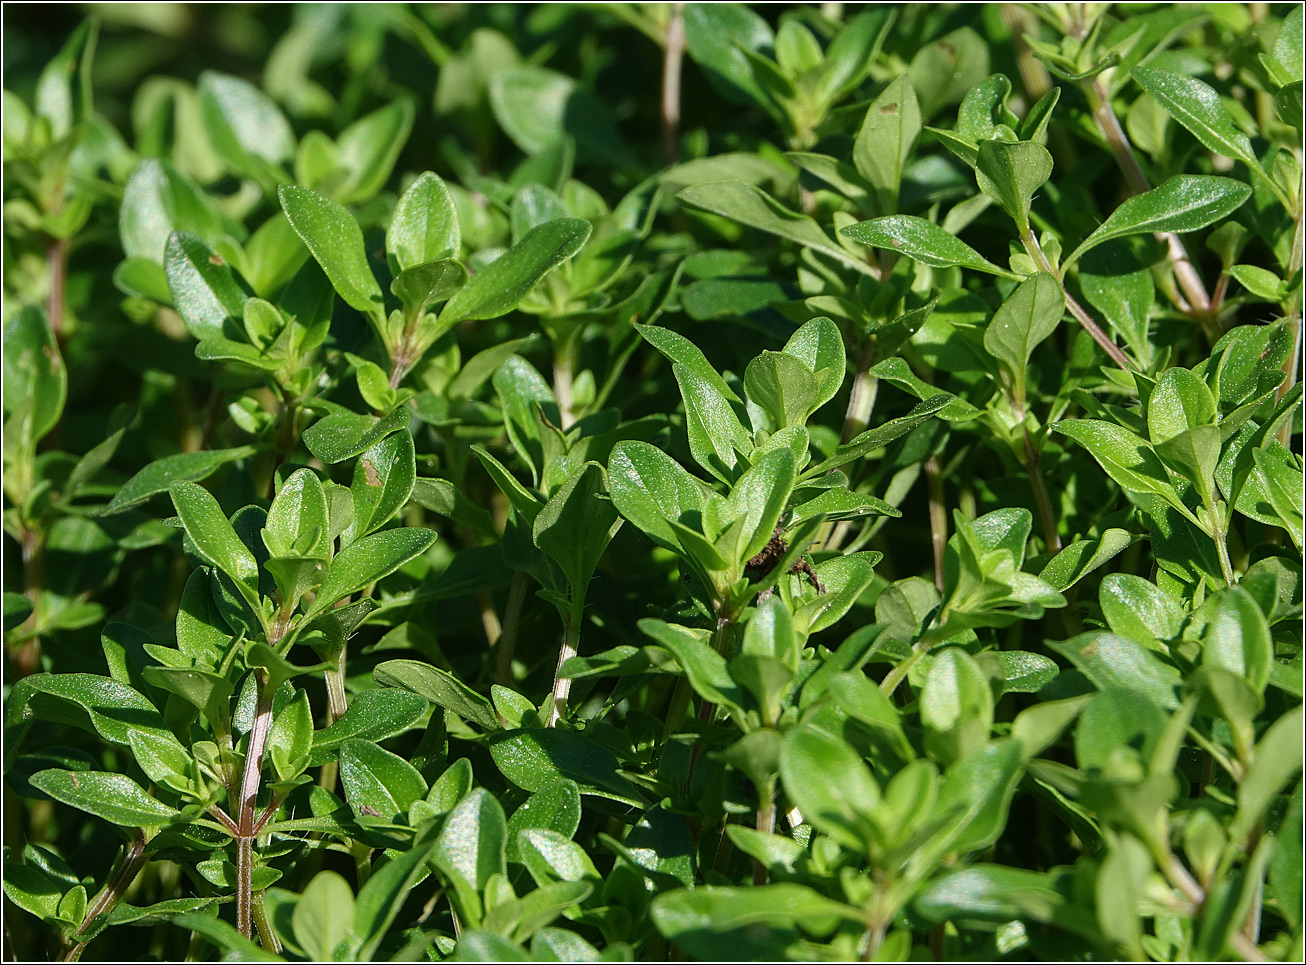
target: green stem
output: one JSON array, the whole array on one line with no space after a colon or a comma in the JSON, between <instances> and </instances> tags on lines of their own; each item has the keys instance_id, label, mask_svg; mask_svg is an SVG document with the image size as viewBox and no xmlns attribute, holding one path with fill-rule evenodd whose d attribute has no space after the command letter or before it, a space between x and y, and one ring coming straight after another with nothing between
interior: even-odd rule
<instances>
[{"instance_id":1,"label":"green stem","mask_svg":"<svg viewBox=\"0 0 1306 965\"><path fill-rule=\"evenodd\" d=\"M930 455L924 465L927 483L929 514L934 565L934 578L937 589L942 593L944 586L944 557L947 541L947 525L942 478L938 455Z\"/></svg>"},{"instance_id":2,"label":"green stem","mask_svg":"<svg viewBox=\"0 0 1306 965\"><path fill-rule=\"evenodd\" d=\"M78 937L101 915L109 913L124 897L128 888L149 859L145 852L146 840L141 829L134 829L132 840L110 879L91 902L76 933L71 937L71 943L59 961L74 962L79 960L82 952L89 939L82 940Z\"/></svg>"},{"instance_id":3,"label":"green stem","mask_svg":"<svg viewBox=\"0 0 1306 965\"><path fill-rule=\"evenodd\" d=\"M1047 258L1028 226L1026 224L1020 232L1022 243L1027 252L1040 268L1055 278L1062 289L1066 308L1118 367L1127 372L1137 370L1137 367L1114 342L1069 292L1061 275Z\"/></svg>"},{"instance_id":4,"label":"green stem","mask_svg":"<svg viewBox=\"0 0 1306 965\"><path fill-rule=\"evenodd\" d=\"M502 686L510 686L512 678L512 661L514 656L515 644L530 578L522 571L516 571L510 586L501 633L496 642L496 682Z\"/></svg>"},{"instance_id":5,"label":"green stem","mask_svg":"<svg viewBox=\"0 0 1306 965\"><path fill-rule=\"evenodd\" d=\"M1056 518L1041 468L1040 460L1041 455L1035 448L1027 424L1022 423L1023 445L1026 465L1036 503L1038 507L1046 546L1050 553L1059 553L1062 547L1058 531Z\"/></svg>"},{"instance_id":6,"label":"green stem","mask_svg":"<svg viewBox=\"0 0 1306 965\"><path fill-rule=\"evenodd\" d=\"M266 912L263 893L259 892L252 898L252 912L255 925L263 948L275 954L279 954L283 948L271 924Z\"/></svg>"},{"instance_id":7,"label":"green stem","mask_svg":"<svg viewBox=\"0 0 1306 965\"><path fill-rule=\"evenodd\" d=\"M880 688L886 696L891 696L915 665L932 647L936 641L935 635L928 631L913 644L912 651L907 657L897 663L881 682Z\"/></svg>"},{"instance_id":8,"label":"green stem","mask_svg":"<svg viewBox=\"0 0 1306 965\"><path fill-rule=\"evenodd\" d=\"M767 835L774 833L776 822L775 788L773 780L765 786L758 788L759 800L759 805L756 818L756 830ZM768 878L769 870L760 860L755 858L753 881L754 885L766 885Z\"/></svg>"},{"instance_id":9,"label":"green stem","mask_svg":"<svg viewBox=\"0 0 1306 965\"><path fill-rule=\"evenodd\" d=\"M329 726L342 718L347 710L347 697L345 689L345 664L346 646L342 643L337 651L329 656L330 667L324 673L324 677L328 701L326 724Z\"/></svg>"},{"instance_id":10,"label":"green stem","mask_svg":"<svg viewBox=\"0 0 1306 965\"><path fill-rule=\"evenodd\" d=\"M583 618L584 596L576 597L576 591L573 587L570 612L565 622L563 641L559 651L559 656L553 685L551 705L546 726L551 728L565 715L568 696L570 691L571 679L559 676L558 672L564 664L578 653L581 623Z\"/></svg>"}]
</instances>

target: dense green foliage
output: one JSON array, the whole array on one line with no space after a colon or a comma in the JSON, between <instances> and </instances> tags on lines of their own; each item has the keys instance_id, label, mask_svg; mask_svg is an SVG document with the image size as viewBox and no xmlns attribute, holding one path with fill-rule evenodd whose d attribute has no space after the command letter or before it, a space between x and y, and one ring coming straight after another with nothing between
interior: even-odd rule
<instances>
[{"instance_id":1,"label":"dense green foliage","mask_svg":"<svg viewBox=\"0 0 1306 965\"><path fill-rule=\"evenodd\" d=\"M103 23L48 5L6 8L4 102L5 945L16 959L201 960L1302 960L1302 6L1285 4L797 5L689 4L96 6Z\"/></svg>"}]
</instances>

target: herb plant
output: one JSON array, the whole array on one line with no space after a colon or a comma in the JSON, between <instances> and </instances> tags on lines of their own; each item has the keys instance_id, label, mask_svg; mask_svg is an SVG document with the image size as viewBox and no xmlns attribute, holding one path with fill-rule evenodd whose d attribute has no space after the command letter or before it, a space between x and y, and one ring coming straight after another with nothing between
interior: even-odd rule
<instances>
[{"instance_id":1,"label":"herb plant","mask_svg":"<svg viewBox=\"0 0 1306 965\"><path fill-rule=\"evenodd\" d=\"M4 103L5 955L18 960L492 961L703 960L1302 960L1302 5L783 5L605 3L588 5L96 5L96 16L6 9Z\"/></svg>"}]
</instances>

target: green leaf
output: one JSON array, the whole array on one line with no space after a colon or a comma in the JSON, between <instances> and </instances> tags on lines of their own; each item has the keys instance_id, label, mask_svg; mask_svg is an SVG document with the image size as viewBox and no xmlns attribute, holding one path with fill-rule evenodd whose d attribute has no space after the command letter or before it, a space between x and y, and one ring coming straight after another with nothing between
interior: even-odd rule
<instances>
[{"instance_id":1,"label":"green leaf","mask_svg":"<svg viewBox=\"0 0 1306 965\"><path fill-rule=\"evenodd\" d=\"M804 363L815 375L818 387L812 412L830 401L842 387L846 375L847 359L842 335L837 325L829 317L820 316L809 320L799 327L786 343L782 351Z\"/></svg>"},{"instance_id":2,"label":"green leaf","mask_svg":"<svg viewBox=\"0 0 1306 965\"><path fill-rule=\"evenodd\" d=\"M1238 810L1229 828L1230 835L1236 840L1243 840L1262 818L1274 799L1303 767L1303 706L1299 703L1271 725L1256 744L1253 760L1238 787L1237 796Z\"/></svg>"},{"instance_id":3,"label":"green leaf","mask_svg":"<svg viewBox=\"0 0 1306 965\"><path fill-rule=\"evenodd\" d=\"M884 214L896 214L902 173L921 129L921 113L914 88L905 74L890 83L869 106L854 143L852 157L856 170L875 188L878 211Z\"/></svg>"},{"instance_id":4,"label":"green leaf","mask_svg":"<svg viewBox=\"0 0 1306 965\"><path fill-rule=\"evenodd\" d=\"M294 904L291 921L293 936L309 959L326 962L336 961L337 949L346 938L353 926L355 915L355 902L353 890L343 877L332 871L319 871L313 878Z\"/></svg>"},{"instance_id":5,"label":"green leaf","mask_svg":"<svg viewBox=\"0 0 1306 965\"><path fill-rule=\"evenodd\" d=\"M407 140L414 121L414 107L408 99L398 99L356 120L343 130L336 141L338 163L343 179L330 185L332 197L343 204L355 204L372 198L388 181L396 161Z\"/></svg>"},{"instance_id":6,"label":"green leaf","mask_svg":"<svg viewBox=\"0 0 1306 965\"><path fill-rule=\"evenodd\" d=\"M1149 761L1165 729L1168 715L1158 705L1135 690L1111 686L1092 696L1080 713L1074 736L1075 758L1081 770L1086 772L1108 768L1121 754L1131 754L1141 761Z\"/></svg>"},{"instance_id":7,"label":"green leaf","mask_svg":"<svg viewBox=\"0 0 1306 965\"><path fill-rule=\"evenodd\" d=\"M403 528L378 532L362 538L341 550L332 561L325 579L306 615L307 620L324 612L342 599L387 576L412 559L427 551L436 542L436 534L429 530L418 528Z\"/></svg>"},{"instance_id":8,"label":"green leaf","mask_svg":"<svg viewBox=\"0 0 1306 965\"><path fill-rule=\"evenodd\" d=\"M1159 495L1173 505L1178 502L1164 466L1146 441L1122 427L1101 420L1077 419L1061 421L1055 425L1056 430L1074 439L1086 448L1115 482L1130 492Z\"/></svg>"},{"instance_id":9,"label":"green leaf","mask_svg":"<svg viewBox=\"0 0 1306 965\"><path fill-rule=\"evenodd\" d=\"M348 546L384 525L406 504L414 488L416 477L416 459L412 435L405 428L385 436L358 457L351 486L353 505L353 520L341 535L342 547Z\"/></svg>"},{"instance_id":10,"label":"green leaf","mask_svg":"<svg viewBox=\"0 0 1306 965\"><path fill-rule=\"evenodd\" d=\"M581 794L605 798L639 807L647 806L639 791L619 770L619 762L611 751L579 734L555 728L500 731L489 738L489 749L497 767L512 783L528 791L540 791L560 780L574 780Z\"/></svg>"},{"instance_id":11,"label":"green leaf","mask_svg":"<svg viewBox=\"0 0 1306 965\"><path fill-rule=\"evenodd\" d=\"M498 730L500 725L490 702L447 672L415 660L389 660L378 665L373 671L373 678L379 686L404 688L490 731Z\"/></svg>"},{"instance_id":12,"label":"green leaf","mask_svg":"<svg viewBox=\"0 0 1306 965\"><path fill-rule=\"evenodd\" d=\"M443 180L431 172L424 172L415 179L397 202L386 237L387 251L395 260L401 270L457 256L461 243L460 229L457 212L451 195Z\"/></svg>"},{"instance_id":13,"label":"green leaf","mask_svg":"<svg viewBox=\"0 0 1306 965\"><path fill-rule=\"evenodd\" d=\"M870 815L880 800L880 789L865 763L845 740L809 725L794 727L786 734L781 747L780 770L786 794L803 815L804 820L854 851L865 851L870 840Z\"/></svg>"},{"instance_id":14,"label":"green leaf","mask_svg":"<svg viewBox=\"0 0 1306 965\"><path fill-rule=\"evenodd\" d=\"M266 754L271 758L279 780L289 780L297 776L308 764L313 741L313 722L306 692L301 690L290 705L278 713L269 732Z\"/></svg>"},{"instance_id":15,"label":"green leaf","mask_svg":"<svg viewBox=\"0 0 1306 965\"><path fill-rule=\"evenodd\" d=\"M721 395L735 404L740 401L734 390L730 387L693 342L672 330L654 325L636 325L636 331L670 361L687 369L698 379L708 383Z\"/></svg>"},{"instance_id":16,"label":"green leaf","mask_svg":"<svg viewBox=\"0 0 1306 965\"><path fill-rule=\"evenodd\" d=\"M761 886L741 887L704 886L670 891L656 896L651 905L652 920L663 935L697 960L783 960L787 945L800 941L796 926L818 935L828 935L840 922L857 920L856 910L824 896L803 884L784 882Z\"/></svg>"},{"instance_id":17,"label":"green leaf","mask_svg":"<svg viewBox=\"0 0 1306 965\"><path fill-rule=\"evenodd\" d=\"M1013 387L1013 397L1023 406L1029 360L1036 346L1056 331L1064 311L1064 296L1060 285L1054 277L1044 272L1037 272L1027 278L999 308L984 332L984 346L1004 367Z\"/></svg>"},{"instance_id":18,"label":"green leaf","mask_svg":"<svg viewBox=\"0 0 1306 965\"><path fill-rule=\"evenodd\" d=\"M278 556L293 554L309 557L326 556L329 551L330 541L328 514L325 492L317 475L313 470L305 468L296 471L283 482L268 512L264 541L277 544L268 546L269 551Z\"/></svg>"},{"instance_id":19,"label":"green leaf","mask_svg":"<svg viewBox=\"0 0 1306 965\"><path fill-rule=\"evenodd\" d=\"M761 53L773 45L774 35L770 26L763 18L743 4L687 3L684 13L684 25L686 48L691 59L703 69L714 87L733 103L765 103L766 99L754 76L754 72L744 51Z\"/></svg>"},{"instance_id":20,"label":"green leaf","mask_svg":"<svg viewBox=\"0 0 1306 965\"><path fill-rule=\"evenodd\" d=\"M404 817L414 802L425 798L428 788L420 773L407 761L369 741L349 740L341 744L339 758L339 775L348 800L356 815L378 817L393 823Z\"/></svg>"},{"instance_id":21,"label":"green leaf","mask_svg":"<svg viewBox=\"0 0 1306 965\"><path fill-rule=\"evenodd\" d=\"M383 687L363 691L352 696L345 714L330 726L316 730L313 735L310 763L315 766L323 763L336 753L345 740L355 739L376 742L406 731L423 717L429 704L423 696L409 691Z\"/></svg>"},{"instance_id":22,"label":"green leaf","mask_svg":"<svg viewBox=\"0 0 1306 965\"><path fill-rule=\"evenodd\" d=\"M617 511L611 500L604 498L607 489L604 471L598 463L589 462L572 474L558 491L553 494L535 518L532 531L535 544L554 559L567 575L573 597L583 597L599 560L615 532L614 524L619 522Z\"/></svg>"},{"instance_id":23,"label":"green leaf","mask_svg":"<svg viewBox=\"0 0 1306 965\"><path fill-rule=\"evenodd\" d=\"M805 363L784 352L764 351L747 364L744 386L749 399L761 407L771 418L776 429L804 425L816 405L819 386L815 375Z\"/></svg>"},{"instance_id":24,"label":"green leaf","mask_svg":"<svg viewBox=\"0 0 1306 965\"><path fill-rule=\"evenodd\" d=\"M916 405L906 416L899 417L861 433L848 442L837 447L826 460L806 470L800 478L804 480L812 479L882 448L938 414L957 399L945 391Z\"/></svg>"},{"instance_id":25,"label":"green leaf","mask_svg":"<svg viewBox=\"0 0 1306 965\"><path fill-rule=\"evenodd\" d=\"M243 316L248 296L241 288L231 267L200 238L187 232L175 231L167 238L163 261L172 302L192 335L199 339L220 338Z\"/></svg>"},{"instance_id":26,"label":"green leaf","mask_svg":"<svg viewBox=\"0 0 1306 965\"><path fill-rule=\"evenodd\" d=\"M312 454L327 464L334 464L357 455L369 449L386 436L408 427L411 411L407 406L400 406L386 416L379 419L334 407L326 417L313 424L304 432L303 441Z\"/></svg>"},{"instance_id":27,"label":"green leaf","mask_svg":"<svg viewBox=\"0 0 1306 965\"><path fill-rule=\"evenodd\" d=\"M261 962L277 962L285 960L266 951L249 939L244 937L234 926L225 921L200 913L178 915L172 920L175 926L194 931L218 947L239 956L241 960Z\"/></svg>"},{"instance_id":28,"label":"green leaf","mask_svg":"<svg viewBox=\"0 0 1306 965\"><path fill-rule=\"evenodd\" d=\"M168 238L174 230L194 234L209 243L216 243L232 233L239 233L239 226L222 217L203 193L168 162L158 158L145 157L138 161L124 189L119 216L119 228L124 252L128 258L141 258L158 264L162 263Z\"/></svg>"},{"instance_id":29,"label":"green leaf","mask_svg":"<svg viewBox=\"0 0 1306 965\"><path fill-rule=\"evenodd\" d=\"M1252 453L1256 475L1276 515L1298 548L1303 546L1303 474L1301 460L1280 444L1276 443L1270 446L1255 449Z\"/></svg>"},{"instance_id":30,"label":"green leaf","mask_svg":"<svg viewBox=\"0 0 1306 965\"><path fill-rule=\"evenodd\" d=\"M974 659L958 648L950 647L941 651L931 664L920 696L920 716L925 729L925 747L930 756L946 765L988 742L993 724L994 702L988 679Z\"/></svg>"},{"instance_id":31,"label":"green leaf","mask_svg":"<svg viewBox=\"0 0 1306 965\"><path fill-rule=\"evenodd\" d=\"M55 800L118 825L129 827L155 827L167 824L180 815L178 811L147 795L138 784L123 774L94 771L75 771L51 769L39 772L30 778L31 784Z\"/></svg>"},{"instance_id":32,"label":"green leaf","mask_svg":"<svg viewBox=\"0 0 1306 965\"><path fill-rule=\"evenodd\" d=\"M1039 574L1040 579L1062 592L1068 589L1089 573L1103 565L1130 545L1134 538L1128 531L1116 528L1109 528L1098 538L1073 542L1064 548L1046 564Z\"/></svg>"},{"instance_id":33,"label":"green leaf","mask_svg":"<svg viewBox=\"0 0 1306 965\"><path fill-rule=\"evenodd\" d=\"M1175 690L1182 680L1179 671L1132 639L1112 633L1089 632L1063 642L1048 642L1050 647L1070 660L1100 689L1122 687L1138 691L1163 708L1172 709L1179 705Z\"/></svg>"},{"instance_id":34,"label":"green leaf","mask_svg":"<svg viewBox=\"0 0 1306 965\"><path fill-rule=\"evenodd\" d=\"M743 542L735 547L735 559L742 564L762 552L772 538L796 481L796 462L793 452L787 448L778 448L767 452L742 474L731 490L721 511L722 521L729 520L732 526L742 521L741 538Z\"/></svg>"},{"instance_id":35,"label":"green leaf","mask_svg":"<svg viewBox=\"0 0 1306 965\"><path fill-rule=\"evenodd\" d=\"M488 265L473 274L465 286L448 301L439 316L439 325L446 330L460 321L496 318L514 309L549 271L578 252L590 236L592 226L582 219L564 217L535 227L515 245Z\"/></svg>"},{"instance_id":36,"label":"green leaf","mask_svg":"<svg viewBox=\"0 0 1306 965\"><path fill-rule=\"evenodd\" d=\"M1185 233L1203 228L1229 215L1247 201L1252 192L1247 184L1227 178L1201 175L1175 175L1154 189L1126 200L1111 213L1098 229L1088 236L1062 263L1067 266L1093 247L1112 239L1130 235L1161 232Z\"/></svg>"},{"instance_id":37,"label":"green leaf","mask_svg":"<svg viewBox=\"0 0 1306 965\"><path fill-rule=\"evenodd\" d=\"M1261 610L1251 595L1240 587L1234 586L1223 592L1203 634L1202 665L1222 667L1244 678L1258 694L1263 693L1268 682L1274 655L1274 648L1269 627Z\"/></svg>"},{"instance_id":38,"label":"green leaf","mask_svg":"<svg viewBox=\"0 0 1306 965\"><path fill-rule=\"evenodd\" d=\"M408 851L387 861L379 870L375 871L358 892L352 926L353 954L346 956L350 960L371 961L377 947L385 937L389 928L418 881L427 875L426 861L435 843L416 845Z\"/></svg>"},{"instance_id":39,"label":"green leaf","mask_svg":"<svg viewBox=\"0 0 1306 965\"><path fill-rule=\"evenodd\" d=\"M673 366L673 372L680 390L685 407L687 432L691 454L701 467L723 482L731 481L740 462L740 455L752 451L752 440L728 398L720 393L711 382L702 380L690 369L678 364Z\"/></svg>"},{"instance_id":40,"label":"green leaf","mask_svg":"<svg viewBox=\"0 0 1306 965\"><path fill-rule=\"evenodd\" d=\"M445 300L464 285L468 276L462 264L452 259L418 264L399 273L391 283L391 291L401 302L410 316L419 315L437 302Z\"/></svg>"},{"instance_id":41,"label":"green leaf","mask_svg":"<svg viewBox=\"0 0 1306 965\"><path fill-rule=\"evenodd\" d=\"M241 541L216 500L209 492L194 482L184 481L174 483L168 490L187 533L201 556L232 579L247 588L251 596L258 595L259 573L257 562L247 546Z\"/></svg>"},{"instance_id":42,"label":"green leaf","mask_svg":"<svg viewBox=\"0 0 1306 965\"><path fill-rule=\"evenodd\" d=\"M1215 153L1245 163L1253 172L1260 173L1260 166L1249 140L1237 127L1233 117L1224 106L1217 92L1201 80L1157 67L1135 67L1132 72L1133 78L1176 120L1189 131L1206 147Z\"/></svg>"},{"instance_id":43,"label":"green leaf","mask_svg":"<svg viewBox=\"0 0 1306 965\"><path fill-rule=\"evenodd\" d=\"M738 710L742 707L744 700L742 692L727 668L725 659L709 645L707 631L692 629L651 618L638 621L638 628L673 655L685 674L695 692L706 700Z\"/></svg>"},{"instance_id":44,"label":"green leaf","mask_svg":"<svg viewBox=\"0 0 1306 965\"><path fill-rule=\"evenodd\" d=\"M672 522L681 523L695 515L701 516L706 500L705 486L657 447L638 441L621 441L613 447L608 468L608 483L613 503L617 509L638 530L662 546L682 554L685 550Z\"/></svg>"},{"instance_id":45,"label":"green leaf","mask_svg":"<svg viewBox=\"0 0 1306 965\"><path fill-rule=\"evenodd\" d=\"M708 212L778 236L815 250L845 266L866 274L870 274L870 267L841 247L809 216L792 211L781 204L760 188L746 182L733 180L699 184L683 189L676 198L689 207Z\"/></svg>"},{"instance_id":46,"label":"green leaf","mask_svg":"<svg viewBox=\"0 0 1306 965\"><path fill-rule=\"evenodd\" d=\"M217 151L237 173L262 181L269 181L281 175L279 165L292 157L295 149L295 138L288 122L272 99L252 85L240 78L211 71L201 73L197 91L207 133Z\"/></svg>"},{"instance_id":47,"label":"green leaf","mask_svg":"<svg viewBox=\"0 0 1306 965\"><path fill-rule=\"evenodd\" d=\"M1030 204L1036 192L1051 176L1053 168L1052 155L1040 144L1029 140L1013 142L997 140L987 140L979 144L976 165L977 182L983 194L998 202L1019 226L1027 226Z\"/></svg>"},{"instance_id":48,"label":"green leaf","mask_svg":"<svg viewBox=\"0 0 1306 965\"><path fill-rule=\"evenodd\" d=\"M1124 573L1111 573L1103 578L1100 589L1100 605L1108 625L1113 632L1131 638L1149 649L1155 649L1158 641L1166 642L1175 638L1181 630L1185 614L1181 605L1162 591L1157 585L1137 575Z\"/></svg>"},{"instance_id":49,"label":"green leaf","mask_svg":"<svg viewBox=\"0 0 1306 965\"><path fill-rule=\"evenodd\" d=\"M251 445L236 448L179 453L152 462L121 486L107 506L101 511L101 515L113 515L136 507L154 495L168 491L174 485L183 482L196 482L206 478L226 463L249 458L256 450Z\"/></svg>"},{"instance_id":50,"label":"green leaf","mask_svg":"<svg viewBox=\"0 0 1306 965\"><path fill-rule=\"evenodd\" d=\"M919 217L906 215L893 215L851 225L841 229L840 233L856 242L875 248L898 252L920 263L939 268L962 267L997 275L1010 276L1009 272L988 261L959 239L938 225Z\"/></svg>"},{"instance_id":51,"label":"green leaf","mask_svg":"<svg viewBox=\"0 0 1306 965\"><path fill-rule=\"evenodd\" d=\"M571 839L578 828L582 810L579 788L574 780L563 779L547 785L534 793L514 812L507 825L507 858L511 861L520 861L516 837L518 832L528 829L547 829Z\"/></svg>"},{"instance_id":52,"label":"green leaf","mask_svg":"<svg viewBox=\"0 0 1306 965\"><path fill-rule=\"evenodd\" d=\"M290 223L321 267L342 299L353 308L368 315L379 325L384 319L383 295L367 260L362 232L352 214L344 206L309 189L293 185L282 185L279 190L281 205Z\"/></svg>"},{"instance_id":53,"label":"green leaf","mask_svg":"<svg viewBox=\"0 0 1306 965\"><path fill-rule=\"evenodd\" d=\"M67 372L56 341L43 310L37 306L27 305L13 314L5 324L3 332L3 404L6 415L22 409L26 413L27 427L22 430L26 445L31 446L49 433L61 418L67 392ZM10 443L6 443L6 466L8 466ZM6 434L13 430L6 426Z\"/></svg>"}]
</instances>

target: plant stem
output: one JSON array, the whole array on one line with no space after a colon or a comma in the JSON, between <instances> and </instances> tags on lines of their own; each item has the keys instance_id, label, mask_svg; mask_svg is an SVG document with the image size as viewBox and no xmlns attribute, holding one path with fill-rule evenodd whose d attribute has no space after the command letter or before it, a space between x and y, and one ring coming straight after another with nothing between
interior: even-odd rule
<instances>
[{"instance_id":1,"label":"plant stem","mask_svg":"<svg viewBox=\"0 0 1306 965\"><path fill-rule=\"evenodd\" d=\"M684 2L674 2L671 7L670 17L666 27L660 102L662 144L664 160L667 165L675 164L679 155L679 137L681 86L681 70L686 41L684 22Z\"/></svg>"},{"instance_id":2,"label":"plant stem","mask_svg":"<svg viewBox=\"0 0 1306 965\"><path fill-rule=\"evenodd\" d=\"M942 592L944 588L944 557L947 541L947 519L944 504L944 493L938 454L929 457L924 463L927 482L931 536L934 562L934 576L937 589Z\"/></svg>"},{"instance_id":3,"label":"plant stem","mask_svg":"<svg viewBox=\"0 0 1306 965\"><path fill-rule=\"evenodd\" d=\"M275 954L280 954L282 947L272 927L267 915L262 891L253 897L252 909L254 922L263 948Z\"/></svg>"},{"instance_id":4,"label":"plant stem","mask_svg":"<svg viewBox=\"0 0 1306 965\"><path fill-rule=\"evenodd\" d=\"M1133 371L1137 368L1124 353L1068 291L1061 275L1051 264L1029 228L1026 224L1021 229L1021 241L1027 252L1035 261L1041 269L1054 277L1061 286L1067 309L1106 353L1118 367L1126 371Z\"/></svg>"},{"instance_id":5,"label":"plant stem","mask_svg":"<svg viewBox=\"0 0 1306 965\"><path fill-rule=\"evenodd\" d=\"M1167 860L1158 862L1160 869L1173 886L1183 893L1197 911L1205 904L1207 896L1204 890L1177 858L1172 853ZM1228 938L1228 944L1244 961L1259 962L1272 961L1242 931L1234 931Z\"/></svg>"},{"instance_id":6,"label":"plant stem","mask_svg":"<svg viewBox=\"0 0 1306 965\"><path fill-rule=\"evenodd\" d=\"M240 809L237 824L241 836L237 838L238 848L237 875L237 926L243 936L250 939L252 932L252 891L253 843L255 835L255 809L261 782L262 761L272 721L272 706L274 694L264 670L258 668L255 672L259 690L259 698L248 744L239 795Z\"/></svg>"},{"instance_id":7,"label":"plant stem","mask_svg":"<svg viewBox=\"0 0 1306 965\"><path fill-rule=\"evenodd\" d=\"M523 571L515 571L509 591L501 633L495 642L496 656L496 682L502 686L509 686L512 679L512 661L514 656L515 644L530 578Z\"/></svg>"},{"instance_id":8,"label":"plant stem","mask_svg":"<svg viewBox=\"0 0 1306 965\"><path fill-rule=\"evenodd\" d=\"M575 419L573 411L573 350L567 338L555 346L553 390L557 403L562 430L568 430L574 423Z\"/></svg>"},{"instance_id":9,"label":"plant stem","mask_svg":"<svg viewBox=\"0 0 1306 965\"><path fill-rule=\"evenodd\" d=\"M1049 552L1054 553L1060 552L1062 546L1057 527L1057 523L1040 464L1041 454L1035 448L1027 425L1022 423L1024 455L1036 503L1038 507L1046 546Z\"/></svg>"},{"instance_id":10,"label":"plant stem","mask_svg":"<svg viewBox=\"0 0 1306 965\"><path fill-rule=\"evenodd\" d=\"M881 682L880 689L887 696L891 696L917 662L930 650L935 641L934 636L927 631L922 637L913 644L911 653L905 658L896 664Z\"/></svg>"},{"instance_id":11,"label":"plant stem","mask_svg":"<svg viewBox=\"0 0 1306 965\"><path fill-rule=\"evenodd\" d=\"M44 582L45 536L39 529L28 527L22 531L22 551L25 594L32 603L33 609L25 624L33 631L38 624L41 614L41 600ZM21 678L36 673L41 667L41 644L39 634L32 633L30 637L22 642L11 655L16 676Z\"/></svg>"},{"instance_id":12,"label":"plant stem","mask_svg":"<svg viewBox=\"0 0 1306 965\"><path fill-rule=\"evenodd\" d=\"M347 709L347 696L345 690L345 659L347 647L343 642L339 648L329 659L331 666L323 673L328 702L326 724L328 727L343 717Z\"/></svg>"},{"instance_id":13,"label":"plant stem","mask_svg":"<svg viewBox=\"0 0 1306 965\"><path fill-rule=\"evenodd\" d=\"M846 443L866 429L877 397L878 387L878 378L869 373L870 361L869 357L860 363L852 386L839 443Z\"/></svg>"},{"instance_id":14,"label":"plant stem","mask_svg":"<svg viewBox=\"0 0 1306 965\"><path fill-rule=\"evenodd\" d=\"M98 917L111 911L125 895L128 888L139 872L149 860L145 853L146 839L141 829L134 829L133 838L109 880L91 902L76 933L71 938L72 942L59 961L68 962L78 961L87 942L78 940L78 936L88 928Z\"/></svg>"},{"instance_id":15,"label":"plant stem","mask_svg":"<svg viewBox=\"0 0 1306 965\"><path fill-rule=\"evenodd\" d=\"M52 239L47 248L47 261L50 288L48 302L48 321L61 355L67 336L64 327L67 262L67 241L63 239Z\"/></svg>"},{"instance_id":16,"label":"plant stem","mask_svg":"<svg viewBox=\"0 0 1306 965\"><path fill-rule=\"evenodd\" d=\"M571 679L559 676L558 672L566 661L577 655L580 635L580 628L583 617L584 597L576 598L576 588L573 587L570 612L564 624L564 636L560 651L553 685L551 705L546 727L554 727L559 719L565 715L568 696L570 691Z\"/></svg>"},{"instance_id":17,"label":"plant stem","mask_svg":"<svg viewBox=\"0 0 1306 965\"><path fill-rule=\"evenodd\" d=\"M773 781L768 787L758 789L759 797L759 805L756 818L756 830L764 834L773 834L776 823L775 789ZM753 881L754 885L765 885L768 879L769 869L760 860L755 858Z\"/></svg>"},{"instance_id":18,"label":"plant stem","mask_svg":"<svg viewBox=\"0 0 1306 965\"><path fill-rule=\"evenodd\" d=\"M1136 157L1112 105L1100 75L1082 85L1090 106L1093 118L1111 150L1133 194L1140 194L1150 190L1151 186ZM1167 246L1167 257L1188 305L1179 307L1205 323L1211 312L1211 301L1181 239L1175 233L1163 232L1155 236Z\"/></svg>"}]
</instances>

